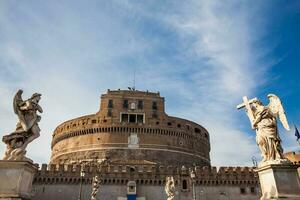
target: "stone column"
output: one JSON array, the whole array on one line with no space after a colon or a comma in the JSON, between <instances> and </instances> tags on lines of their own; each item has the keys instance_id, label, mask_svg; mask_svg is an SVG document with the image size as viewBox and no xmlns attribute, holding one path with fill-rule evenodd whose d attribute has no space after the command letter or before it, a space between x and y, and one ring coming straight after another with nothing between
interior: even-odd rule
<instances>
[{"instance_id":1,"label":"stone column","mask_svg":"<svg viewBox=\"0 0 300 200\"><path fill-rule=\"evenodd\" d=\"M261 200L282 200L280 199L289 200L300 200L300 180L298 174L297 169L300 165L286 164L268 164L257 169L256 172L258 172L260 183L262 195Z\"/></svg>"},{"instance_id":2,"label":"stone column","mask_svg":"<svg viewBox=\"0 0 300 200\"><path fill-rule=\"evenodd\" d=\"M32 163L28 161L16 161L0 160L0 200L28 200L31 198L32 184L34 176L36 173L38 169L39 168Z\"/></svg>"}]
</instances>

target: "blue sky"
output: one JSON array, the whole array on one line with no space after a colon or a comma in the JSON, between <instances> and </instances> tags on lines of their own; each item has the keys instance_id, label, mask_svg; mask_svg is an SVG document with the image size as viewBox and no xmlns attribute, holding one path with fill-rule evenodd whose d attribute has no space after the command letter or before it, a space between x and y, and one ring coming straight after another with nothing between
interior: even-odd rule
<instances>
[{"instance_id":1,"label":"blue sky","mask_svg":"<svg viewBox=\"0 0 300 200\"><path fill-rule=\"evenodd\" d=\"M12 110L12 98L17 89L21 88L25 91L24 98L37 91L43 94L41 103L44 109L40 125L42 129L41 137L29 146L28 155L40 164L49 162L51 136L55 127L62 121L82 115L96 112L99 108L99 96L108 89L124 89L133 84L133 72L136 71L136 88L140 90L160 91L161 95L166 97L166 109L168 114L192 120L204 126L209 130L211 138L211 157L213 165L251 165L251 158L254 154L259 160L259 152L255 142L255 135L244 112L235 110L235 106L242 101L242 96L257 97L267 103L266 94L274 93L281 97L284 104L289 122L300 125L300 113L298 95L300 91L299 76L300 36L300 2L295 0L240 1L236 0L218 1L205 0L177 1L73 1L0 1L0 131L2 135L13 130L17 119ZM296 151L300 148L295 141L293 130L288 133L280 127L284 149ZM5 147L1 144L0 153L3 154Z\"/></svg>"}]
</instances>

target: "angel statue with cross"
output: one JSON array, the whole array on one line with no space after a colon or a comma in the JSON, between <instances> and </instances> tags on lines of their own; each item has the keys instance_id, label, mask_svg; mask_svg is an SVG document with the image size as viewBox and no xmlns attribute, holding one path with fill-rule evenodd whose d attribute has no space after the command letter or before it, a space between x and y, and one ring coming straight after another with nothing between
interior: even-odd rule
<instances>
[{"instance_id":1,"label":"angel statue with cross","mask_svg":"<svg viewBox=\"0 0 300 200\"><path fill-rule=\"evenodd\" d=\"M261 151L263 160L261 161L260 166L268 164L273 164L288 163L289 161L283 157L283 149L281 145L281 140L279 134L277 123L277 117L280 120L286 130L290 130L283 106L279 97L273 94L270 94L267 96L270 102L267 106L264 106L261 101L256 98L248 100L246 96L243 99L243 103L237 106L237 109L245 108L247 116L249 117L252 128L256 130L256 141Z\"/></svg>"}]
</instances>

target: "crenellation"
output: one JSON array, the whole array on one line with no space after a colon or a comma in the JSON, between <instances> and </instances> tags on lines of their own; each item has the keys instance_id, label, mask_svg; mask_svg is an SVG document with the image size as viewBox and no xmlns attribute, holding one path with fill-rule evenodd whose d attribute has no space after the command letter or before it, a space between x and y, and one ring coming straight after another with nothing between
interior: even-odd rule
<instances>
[{"instance_id":1,"label":"crenellation","mask_svg":"<svg viewBox=\"0 0 300 200\"><path fill-rule=\"evenodd\" d=\"M183 167L179 169L172 166L160 166L138 165L133 166L111 165L100 166L99 170L94 166L89 166L84 166L85 176L83 179L84 183L92 183L92 178L95 174L100 173L105 185L106 184L126 184L130 180L137 180L140 184L155 185L160 185L164 183L166 176L172 175L175 180L189 180L189 170ZM252 168L244 167L221 167L217 172L216 167L206 167L196 166L195 169L196 176L195 183L197 185L251 185L256 186L258 183L258 178ZM35 177L34 181L38 183L53 184L57 183L72 184L76 184L80 182L80 175L81 165L57 165L49 164L51 165L42 164L41 168Z\"/></svg>"}]
</instances>

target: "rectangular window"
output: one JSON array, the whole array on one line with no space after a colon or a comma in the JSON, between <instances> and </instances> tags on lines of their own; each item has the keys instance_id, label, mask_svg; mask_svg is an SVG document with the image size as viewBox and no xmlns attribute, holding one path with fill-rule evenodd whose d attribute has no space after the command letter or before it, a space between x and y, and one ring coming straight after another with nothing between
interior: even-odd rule
<instances>
[{"instance_id":1,"label":"rectangular window","mask_svg":"<svg viewBox=\"0 0 300 200\"><path fill-rule=\"evenodd\" d=\"M123 108L128 109L128 100L124 100L123 103Z\"/></svg>"},{"instance_id":2,"label":"rectangular window","mask_svg":"<svg viewBox=\"0 0 300 200\"><path fill-rule=\"evenodd\" d=\"M145 119L145 115L141 113L137 114L139 113L121 113L120 120L120 122L127 123L144 123Z\"/></svg>"},{"instance_id":3,"label":"rectangular window","mask_svg":"<svg viewBox=\"0 0 300 200\"><path fill-rule=\"evenodd\" d=\"M246 192L245 188L240 188L240 192L241 194L245 194Z\"/></svg>"},{"instance_id":4,"label":"rectangular window","mask_svg":"<svg viewBox=\"0 0 300 200\"><path fill-rule=\"evenodd\" d=\"M137 123L144 123L144 115L137 114Z\"/></svg>"},{"instance_id":5,"label":"rectangular window","mask_svg":"<svg viewBox=\"0 0 300 200\"><path fill-rule=\"evenodd\" d=\"M152 104L152 108L153 110L157 110L157 102L153 102Z\"/></svg>"},{"instance_id":6,"label":"rectangular window","mask_svg":"<svg viewBox=\"0 0 300 200\"><path fill-rule=\"evenodd\" d=\"M129 122L132 123L136 123L136 114L130 114L129 117Z\"/></svg>"},{"instance_id":7,"label":"rectangular window","mask_svg":"<svg viewBox=\"0 0 300 200\"><path fill-rule=\"evenodd\" d=\"M110 109L108 109L107 116L110 117L112 116L112 110Z\"/></svg>"},{"instance_id":8,"label":"rectangular window","mask_svg":"<svg viewBox=\"0 0 300 200\"><path fill-rule=\"evenodd\" d=\"M143 101L142 100L138 100L138 109L143 109Z\"/></svg>"},{"instance_id":9,"label":"rectangular window","mask_svg":"<svg viewBox=\"0 0 300 200\"><path fill-rule=\"evenodd\" d=\"M128 114L124 114L124 112L121 116L121 122L129 123L128 122Z\"/></svg>"},{"instance_id":10,"label":"rectangular window","mask_svg":"<svg viewBox=\"0 0 300 200\"><path fill-rule=\"evenodd\" d=\"M108 108L113 108L113 100L111 99L109 99L108 104Z\"/></svg>"}]
</instances>

